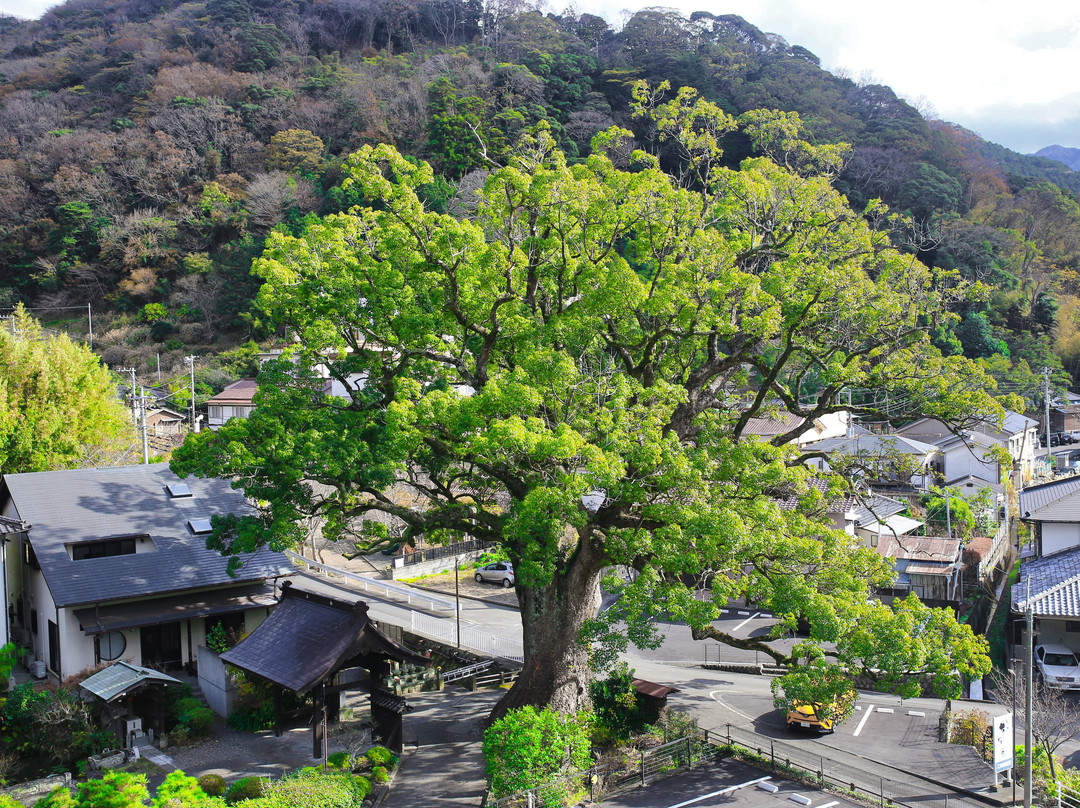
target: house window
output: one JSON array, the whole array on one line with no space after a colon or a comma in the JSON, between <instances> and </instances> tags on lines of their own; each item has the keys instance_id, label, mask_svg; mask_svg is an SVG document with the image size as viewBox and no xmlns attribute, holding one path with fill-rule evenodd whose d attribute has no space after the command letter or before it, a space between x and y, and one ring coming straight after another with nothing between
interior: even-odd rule
<instances>
[{"instance_id":1,"label":"house window","mask_svg":"<svg viewBox=\"0 0 1080 808\"><path fill-rule=\"evenodd\" d=\"M101 660L106 661L112 661L117 659L126 651L126 638L122 632L118 631L110 631L101 635L99 639L99 652Z\"/></svg>"},{"instance_id":2,"label":"house window","mask_svg":"<svg viewBox=\"0 0 1080 808\"><path fill-rule=\"evenodd\" d=\"M76 561L95 558L100 558L136 554L136 542L150 538L145 535L134 535L68 545L72 560Z\"/></svg>"},{"instance_id":3,"label":"house window","mask_svg":"<svg viewBox=\"0 0 1080 808\"><path fill-rule=\"evenodd\" d=\"M1065 621L1065 630L1068 632L1080 632L1080 621Z\"/></svg>"}]
</instances>

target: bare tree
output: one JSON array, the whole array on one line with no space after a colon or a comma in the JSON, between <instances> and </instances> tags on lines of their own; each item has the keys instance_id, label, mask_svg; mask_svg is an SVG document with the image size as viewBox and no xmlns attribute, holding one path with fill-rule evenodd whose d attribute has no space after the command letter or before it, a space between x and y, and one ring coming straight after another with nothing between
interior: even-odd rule
<instances>
[{"instance_id":1,"label":"bare tree","mask_svg":"<svg viewBox=\"0 0 1080 808\"><path fill-rule=\"evenodd\" d=\"M1062 744L1080 732L1080 712L1065 697L1062 691L1048 687L1040 676L1033 681L1031 727L1033 740L1044 749L1049 759L1051 776L1056 778L1054 754ZM996 697L1000 703L1015 705L1015 719L1019 722L1026 722L1026 682L1024 676L1012 670L1004 673L996 669L991 674L991 686Z\"/></svg>"}]
</instances>

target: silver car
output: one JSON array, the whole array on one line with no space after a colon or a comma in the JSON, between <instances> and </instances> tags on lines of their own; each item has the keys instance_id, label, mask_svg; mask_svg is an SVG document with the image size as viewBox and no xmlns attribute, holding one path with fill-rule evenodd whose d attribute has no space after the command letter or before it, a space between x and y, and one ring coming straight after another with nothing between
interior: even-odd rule
<instances>
[{"instance_id":1,"label":"silver car","mask_svg":"<svg viewBox=\"0 0 1080 808\"><path fill-rule=\"evenodd\" d=\"M500 583L505 588L509 588L513 586L515 582L515 578L513 566L510 562L495 562L479 568L475 572L475 580L480 583L485 582Z\"/></svg>"},{"instance_id":2,"label":"silver car","mask_svg":"<svg viewBox=\"0 0 1080 808\"><path fill-rule=\"evenodd\" d=\"M1036 665L1042 675L1047 686L1054 689L1071 690L1080 690L1080 664L1075 655L1069 648L1055 644L1044 644L1036 647L1034 652Z\"/></svg>"}]
</instances>

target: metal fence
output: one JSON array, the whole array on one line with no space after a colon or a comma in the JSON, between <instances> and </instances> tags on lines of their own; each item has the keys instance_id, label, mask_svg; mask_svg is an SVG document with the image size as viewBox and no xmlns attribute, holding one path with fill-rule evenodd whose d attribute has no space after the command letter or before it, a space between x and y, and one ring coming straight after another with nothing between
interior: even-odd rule
<instances>
[{"instance_id":1,"label":"metal fence","mask_svg":"<svg viewBox=\"0 0 1080 808\"><path fill-rule=\"evenodd\" d=\"M405 567L423 562L460 555L471 552L483 550L490 546L490 542L482 542L477 539L472 539L445 545L438 545L423 548L410 553L405 553L400 556Z\"/></svg>"},{"instance_id":2,"label":"metal fence","mask_svg":"<svg viewBox=\"0 0 1080 808\"><path fill-rule=\"evenodd\" d=\"M1080 808L1080 790L1074 789L1064 785L1059 781L1055 781L1056 790L1057 808Z\"/></svg>"},{"instance_id":3,"label":"metal fence","mask_svg":"<svg viewBox=\"0 0 1080 808\"><path fill-rule=\"evenodd\" d=\"M460 630L460 647L485 656L501 658L520 663L524 662L523 647L520 640L501 637L471 626L459 626L455 620L442 618L418 612L411 612L411 632L450 645L457 645L458 634Z\"/></svg>"},{"instance_id":4,"label":"metal fence","mask_svg":"<svg viewBox=\"0 0 1080 808\"><path fill-rule=\"evenodd\" d=\"M867 766L857 767L833 760L808 748L786 743L751 731L727 725L723 730L708 731L709 743L725 743L741 749L750 758L774 771L798 777L808 777L820 787L852 794L873 802L884 808L891 806L904 806L908 808L985 808L985 804L954 790L924 781L920 783L898 781L869 771Z\"/></svg>"},{"instance_id":5,"label":"metal fence","mask_svg":"<svg viewBox=\"0 0 1080 808\"><path fill-rule=\"evenodd\" d=\"M490 808L560 808L576 800L587 799L602 803L603 798L643 785L659 777L693 765L706 758L716 756L719 750L714 745L705 743L703 735L688 735L626 757L621 765L600 765L533 789L483 803Z\"/></svg>"},{"instance_id":6,"label":"metal fence","mask_svg":"<svg viewBox=\"0 0 1080 808\"><path fill-rule=\"evenodd\" d=\"M350 586L372 593L377 593L380 597L390 600L403 602L407 605L418 605L433 610L445 610L456 613L457 606L454 600L441 597L416 590L401 584L357 574L315 561L290 551L285 551L285 555L296 563L318 571L328 578L340 578Z\"/></svg>"}]
</instances>

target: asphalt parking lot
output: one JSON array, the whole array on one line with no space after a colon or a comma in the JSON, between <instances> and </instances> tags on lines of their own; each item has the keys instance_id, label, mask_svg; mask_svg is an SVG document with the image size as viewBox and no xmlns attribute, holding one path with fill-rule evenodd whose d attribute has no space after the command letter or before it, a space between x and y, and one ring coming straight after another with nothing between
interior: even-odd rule
<instances>
[{"instance_id":1,"label":"asphalt parking lot","mask_svg":"<svg viewBox=\"0 0 1080 808\"><path fill-rule=\"evenodd\" d=\"M807 808L863 808L856 803L842 799L817 789L771 776L766 772L736 761L726 760L665 778L649 786L618 797L605 798L601 804L606 808L709 808L714 805L729 808L793 808L798 805Z\"/></svg>"}]
</instances>

